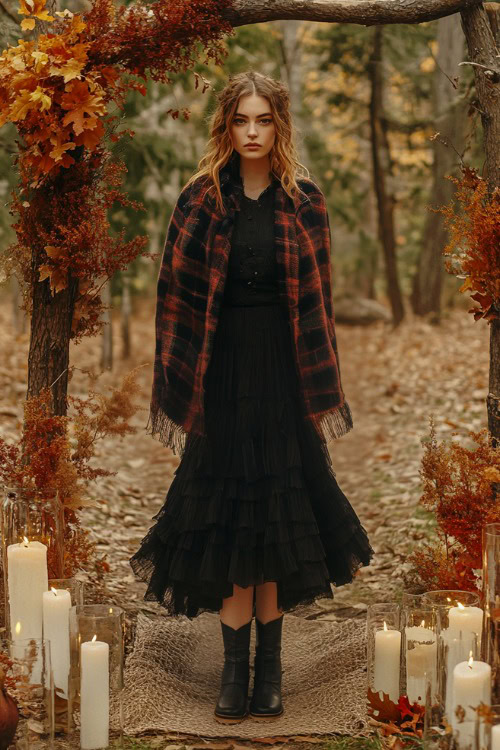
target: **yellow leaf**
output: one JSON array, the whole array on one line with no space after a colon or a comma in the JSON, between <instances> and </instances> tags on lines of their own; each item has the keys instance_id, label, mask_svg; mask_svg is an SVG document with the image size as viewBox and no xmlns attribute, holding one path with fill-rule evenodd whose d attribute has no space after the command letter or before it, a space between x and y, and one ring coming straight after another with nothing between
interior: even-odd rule
<instances>
[{"instance_id":1,"label":"yellow leaf","mask_svg":"<svg viewBox=\"0 0 500 750\"><path fill-rule=\"evenodd\" d=\"M17 99L13 102L11 116L11 121L16 122L25 118L29 110L33 108L33 104L31 100L31 92L26 89L22 89Z\"/></svg>"},{"instance_id":2,"label":"yellow leaf","mask_svg":"<svg viewBox=\"0 0 500 750\"><path fill-rule=\"evenodd\" d=\"M54 149L49 152L49 156L51 156L56 162L61 160L63 158L64 154L67 150L74 149L76 145L74 142L70 141L69 142L57 144Z\"/></svg>"},{"instance_id":3,"label":"yellow leaf","mask_svg":"<svg viewBox=\"0 0 500 750\"><path fill-rule=\"evenodd\" d=\"M29 30L33 30L35 26L35 20L32 18L23 19L21 23L21 29L24 31Z\"/></svg>"},{"instance_id":4,"label":"yellow leaf","mask_svg":"<svg viewBox=\"0 0 500 750\"><path fill-rule=\"evenodd\" d=\"M50 75L59 75L64 76L64 81L65 83L80 76L81 71L85 65L86 59L82 60L71 58L65 62L63 66L52 65L50 69Z\"/></svg>"},{"instance_id":5,"label":"yellow leaf","mask_svg":"<svg viewBox=\"0 0 500 750\"><path fill-rule=\"evenodd\" d=\"M31 93L30 99L36 102L40 102L41 106L40 108L42 112L43 111L49 109L50 109L52 101L50 97L46 94L40 86L37 86L37 89Z\"/></svg>"},{"instance_id":6,"label":"yellow leaf","mask_svg":"<svg viewBox=\"0 0 500 750\"><path fill-rule=\"evenodd\" d=\"M53 16L52 16L46 11L40 11L42 12L34 13L34 14L39 20L46 21L51 21L55 20Z\"/></svg>"},{"instance_id":7,"label":"yellow leaf","mask_svg":"<svg viewBox=\"0 0 500 750\"><path fill-rule=\"evenodd\" d=\"M472 281L471 277L468 277L465 281L463 285L459 288L459 292L464 292L468 290L472 285Z\"/></svg>"},{"instance_id":8,"label":"yellow leaf","mask_svg":"<svg viewBox=\"0 0 500 750\"><path fill-rule=\"evenodd\" d=\"M58 16L63 18L66 17L72 18L74 14L68 9L63 10L65 11L55 11L55 14Z\"/></svg>"}]
</instances>

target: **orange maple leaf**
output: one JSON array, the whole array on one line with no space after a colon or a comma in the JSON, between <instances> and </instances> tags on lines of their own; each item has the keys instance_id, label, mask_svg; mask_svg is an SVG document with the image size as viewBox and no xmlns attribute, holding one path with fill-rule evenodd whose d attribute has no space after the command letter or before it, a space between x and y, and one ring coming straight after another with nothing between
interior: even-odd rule
<instances>
[{"instance_id":1,"label":"orange maple leaf","mask_svg":"<svg viewBox=\"0 0 500 750\"><path fill-rule=\"evenodd\" d=\"M83 132L84 128L95 127L97 123L96 116L105 114L106 108L101 96L92 94L89 89L87 82L75 80L70 82L66 88L67 92L61 98L61 106L65 109L70 110L64 117L62 122L65 126L72 122L74 131L77 135ZM93 121L91 123L86 123L87 118ZM88 118L84 117L88 114Z\"/></svg>"},{"instance_id":2,"label":"orange maple leaf","mask_svg":"<svg viewBox=\"0 0 500 750\"><path fill-rule=\"evenodd\" d=\"M57 140L56 141L54 148L49 152L49 156L53 158L55 162L60 161L63 157L66 151L69 150L74 149L76 145L73 141L64 142ZM52 143L54 141L51 139Z\"/></svg>"},{"instance_id":3,"label":"orange maple leaf","mask_svg":"<svg viewBox=\"0 0 500 750\"><path fill-rule=\"evenodd\" d=\"M101 120L96 120L96 126L92 129L86 129L80 134L76 135L74 141L76 145L82 145L92 151L100 141L104 134L104 126Z\"/></svg>"},{"instance_id":4,"label":"orange maple leaf","mask_svg":"<svg viewBox=\"0 0 500 750\"><path fill-rule=\"evenodd\" d=\"M48 278L50 281L50 287L53 295L58 292L66 288L67 276L67 271L63 271L59 268L53 266L41 265L39 268L39 280L40 282Z\"/></svg>"},{"instance_id":5,"label":"orange maple leaf","mask_svg":"<svg viewBox=\"0 0 500 750\"><path fill-rule=\"evenodd\" d=\"M47 10L45 10L46 0L20 0L20 7L18 10L18 14L22 14L28 16L34 16L40 20L51 21L55 18L49 14Z\"/></svg>"},{"instance_id":6,"label":"orange maple leaf","mask_svg":"<svg viewBox=\"0 0 500 750\"><path fill-rule=\"evenodd\" d=\"M11 111L11 116L10 118L13 123L24 119L28 113L35 106L30 96L33 92L27 89L22 89L19 95L12 104Z\"/></svg>"}]
</instances>

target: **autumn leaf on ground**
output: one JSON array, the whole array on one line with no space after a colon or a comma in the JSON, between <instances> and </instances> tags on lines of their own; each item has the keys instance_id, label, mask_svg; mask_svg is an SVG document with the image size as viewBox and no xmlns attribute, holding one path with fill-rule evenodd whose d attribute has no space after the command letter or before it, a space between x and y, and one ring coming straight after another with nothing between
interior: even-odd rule
<instances>
[{"instance_id":1,"label":"autumn leaf on ground","mask_svg":"<svg viewBox=\"0 0 500 750\"><path fill-rule=\"evenodd\" d=\"M397 704L396 704L390 699L388 694L381 692L374 692L369 687L367 693L369 708L369 714L375 716L379 720L397 722L400 718L400 712Z\"/></svg>"},{"instance_id":2,"label":"autumn leaf on ground","mask_svg":"<svg viewBox=\"0 0 500 750\"><path fill-rule=\"evenodd\" d=\"M73 124L73 129L77 135L90 125L86 121L85 115L91 120L97 124L96 116L105 114L106 108L101 96L91 94L86 81L78 81L76 80L69 83L70 88L66 87L68 92L61 97L61 106L65 109L70 110L63 118L63 125Z\"/></svg>"}]
</instances>

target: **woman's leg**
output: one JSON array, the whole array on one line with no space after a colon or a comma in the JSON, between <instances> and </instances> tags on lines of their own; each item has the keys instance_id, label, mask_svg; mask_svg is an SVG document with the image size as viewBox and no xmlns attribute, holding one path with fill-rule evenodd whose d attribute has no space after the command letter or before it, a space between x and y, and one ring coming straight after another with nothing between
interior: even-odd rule
<instances>
[{"instance_id":1,"label":"woman's leg","mask_svg":"<svg viewBox=\"0 0 500 750\"><path fill-rule=\"evenodd\" d=\"M283 610L277 608L277 586L276 582L267 582L262 584L256 585L256 616L260 622L264 624L279 617L283 614Z\"/></svg>"},{"instance_id":2,"label":"woman's leg","mask_svg":"<svg viewBox=\"0 0 500 750\"><path fill-rule=\"evenodd\" d=\"M223 623L235 629L248 622L252 619L254 585L243 588L233 583L233 595L223 599L223 606L220 611L220 618Z\"/></svg>"},{"instance_id":3,"label":"woman's leg","mask_svg":"<svg viewBox=\"0 0 500 750\"><path fill-rule=\"evenodd\" d=\"M281 640L283 620L283 610L277 608L277 582L267 582L256 586L256 646L254 666L254 685L252 697L250 703L250 714L256 719L265 719L277 717L283 713L283 708L281 696Z\"/></svg>"},{"instance_id":4,"label":"woman's leg","mask_svg":"<svg viewBox=\"0 0 500 750\"><path fill-rule=\"evenodd\" d=\"M220 610L220 618L224 647L225 660L221 678L221 686L215 712L218 721L231 723L237 721L241 721L247 713L247 705L249 674L249 650L253 608L253 599L254 589L252 585L246 588L233 584L233 595L223 599L223 606Z\"/></svg>"}]
</instances>

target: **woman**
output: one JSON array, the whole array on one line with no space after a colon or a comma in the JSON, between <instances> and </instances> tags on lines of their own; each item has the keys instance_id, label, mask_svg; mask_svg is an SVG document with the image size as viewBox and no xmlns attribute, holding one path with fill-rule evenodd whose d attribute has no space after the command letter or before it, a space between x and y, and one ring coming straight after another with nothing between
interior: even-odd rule
<instances>
[{"instance_id":1,"label":"woman","mask_svg":"<svg viewBox=\"0 0 500 750\"><path fill-rule=\"evenodd\" d=\"M182 455L163 507L130 564L137 575L149 583L145 599L158 601L172 615L194 617L204 611L220 613L225 658L215 716L219 722L239 722L247 715L250 628L254 611L256 620L255 678L249 710L253 718L273 719L283 712L281 693L281 640L283 613L320 596L332 598L331 582L339 586L351 581L357 568L368 563L373 553L363 527L336 481L324 435L339 437L352 428L352 416L341 387L331 296L330 233L324 197L316 184L305 176L296 155L287 91L283 84L265 75L251 72L234 75L219 95L211 123L211 137L198 169L181 192L170 221L158 285L155 370L151 408L151 432Z\"/></svg>"}]
</instances>

